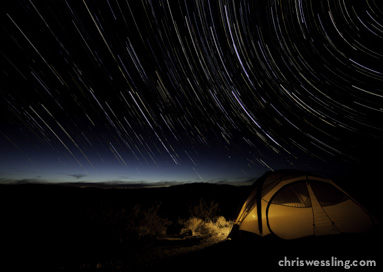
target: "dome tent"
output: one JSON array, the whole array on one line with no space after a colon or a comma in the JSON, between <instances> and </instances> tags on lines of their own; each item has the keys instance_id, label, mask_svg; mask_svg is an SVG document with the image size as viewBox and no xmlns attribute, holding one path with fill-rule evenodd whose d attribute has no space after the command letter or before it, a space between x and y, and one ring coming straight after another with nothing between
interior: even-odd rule
<instances>
[{"instance_id":1,"label":"dome tent","mask_svg":"<svg viewBox=\"0 0 383 272\"><path fill-rule=\"evenodd\" d=\"M374 221L373 217L358 203L331 180L306 172L291 170L280 170L266 173L252 185L252 191L243 206L235 222L231 236L238 230L253 233L263 237L272 234L283 239L293 239L311 236L327 235L345 233L359 233L367 231L372 228Z\"/></svg>"}]
</instances>

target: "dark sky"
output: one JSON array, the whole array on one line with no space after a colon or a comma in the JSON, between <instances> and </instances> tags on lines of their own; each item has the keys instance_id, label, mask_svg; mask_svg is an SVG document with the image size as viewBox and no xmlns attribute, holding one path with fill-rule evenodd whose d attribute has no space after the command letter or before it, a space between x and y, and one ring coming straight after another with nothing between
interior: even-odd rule
<instances>
[{"instance_id":1,"label":"dark sky","mask_svg":"<svg viewBox=\"0 0 383 272\"><path fill-rule=\"evenodd\" d=\"M171 0L123 1L114 0L92 1L54 1L17 0L1 2L0 24L0 90L2 98L0 102L0 177L2 181L25 179L51 181L146 181L197 181L214 182L246 180L260 175L269 169L292 168L330 173L337 173L368 165L373 158L382 154L383 124L383 8L381 0L319 1L264 1L175 1Z\"/></svg>"}]
</instances>

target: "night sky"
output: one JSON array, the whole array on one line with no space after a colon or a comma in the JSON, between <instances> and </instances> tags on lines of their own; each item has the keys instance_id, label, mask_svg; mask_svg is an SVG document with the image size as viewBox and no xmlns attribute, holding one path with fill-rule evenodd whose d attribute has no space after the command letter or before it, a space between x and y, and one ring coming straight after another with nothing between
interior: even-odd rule
<instances>
[{"instance_id":1,"label":"night sky","mask_svg":"<svg viewBox=\"0 0 383 272\"><path fill-rule=\"evenodd\" d=\"M369 164L377 157L382 161L383 115L383 2L379 0L304 1L300 0L207 1L137 0L64 1L11 0L1 2L0 25L0 182L27 180L39 181L174 182L215 182L244 181L261 175L269 169L292 168L329 173L346 172Z\"/></svg>"}]
</instances>

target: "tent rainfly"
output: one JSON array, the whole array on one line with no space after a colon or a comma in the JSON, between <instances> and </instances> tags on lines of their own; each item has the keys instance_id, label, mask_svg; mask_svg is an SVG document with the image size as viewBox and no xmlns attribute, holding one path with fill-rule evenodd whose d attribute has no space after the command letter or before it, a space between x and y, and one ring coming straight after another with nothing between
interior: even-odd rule
<instances>
[{"instance_id":1,"label":"tent rainfly","mask_svg":"<svg viewBox=\"0 0 383 272\"><path fill-rule=\"evenodd\" d=\"M373 217L359 204L331 180L305 172L290 170L281 170L268 172L258 179L253 185L253 189L243 206L235 222L232 233L239 230L257 234L262 237L272 234L283 239L293 239L311 236L330 235L344 233L358 233L365 232L371 229L374 223Z\"/></svg>"}]
</instances>

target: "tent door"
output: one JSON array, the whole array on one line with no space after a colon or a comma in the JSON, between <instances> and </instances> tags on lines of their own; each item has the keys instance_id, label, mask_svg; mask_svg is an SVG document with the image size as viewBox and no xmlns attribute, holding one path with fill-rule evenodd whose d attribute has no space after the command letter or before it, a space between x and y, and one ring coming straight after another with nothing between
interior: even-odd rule
<instances>
[{"instance_id":1,"label":"tent door","mask_svg":"<svg viewBox=\"0 0 383 272\"><path fill-rule=\"evenodd\" d=\"M314 234L315 236L322 235L339 234L340 232L321 206L314 193L309 183L307 183L307 185L311 200L313 213L313 222Z\"/></svg>"}]
</instances>

